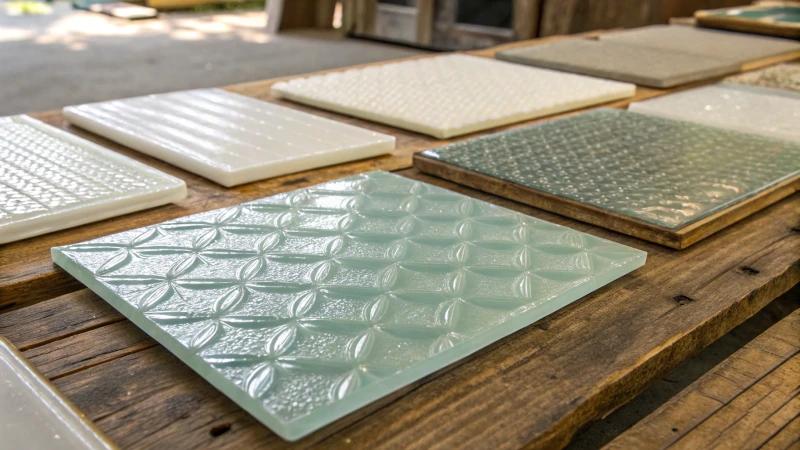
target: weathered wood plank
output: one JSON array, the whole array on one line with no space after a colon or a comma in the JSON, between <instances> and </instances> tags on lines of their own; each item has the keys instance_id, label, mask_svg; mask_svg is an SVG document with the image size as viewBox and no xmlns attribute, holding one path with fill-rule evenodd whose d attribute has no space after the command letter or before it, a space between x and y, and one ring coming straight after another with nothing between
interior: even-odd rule
<instances>
[{"instance_id":1,"label":"weathered wood plank","mask_svg":"<svg viewBox=\"0 0 800 450\"><path fill-rule=\"evenodd\" d=\"M740 323L800 280L800 195L793 196L754 215L685 251L674 251L434 178L410 169L399 173L526 213L649 251L646 266L537 323L503 340L473 358L372 405L290 447L323 446L337 448L420 448L437 447L503 448L563 446L580 426L600 417L632 398L649 384ZM159 444L179 448L236 446L288 446L159 346L96 365L70 366L71 373L55 380L60 389L121 446L138 448ZM84 339L79 353L89 361L102 357L106 348L123 346ZM212 427L230 429L216 437L211 436ZM75 293L75 304L92 304ZM51 300L29 308L44 309ZM43 354L38 364L50 363Z\"/></svg>"},{"instance_id":2,"label":"weathered wood plank","mask_svg":"<svg viewBox=\"0 0 800 450\"><path fill-rule=\"evenodd\" d=\"M0 333L19 349L23 351L99 327L124 320L124 316L88 289L85 288L72 294L57 297L45 302L8 312L0 315Z\"/></svg>"},{"instance_id":3,"label":"weathered wood plank","mask_svg":"<svg viewBox=\"0 0 800 450\"><path fill-rule=\"evenodd\" d=\"M122 322L114 323L71 336L24 351L23 355L27 358L47 377L54 380L77 371L86 369L120 357L154 347L157 343L132 323L126 320Z\"/></svg>"},{"instance_id":4,"label":"weathered wood plank","mask_svg":"<svg viewBox=\"0 0 800 450\"><path fill-rule=\"evenodd\" d=\"M767 330L640 422L607 445L605 449L711 448L756 449L766 445L786 449L800 438L796 423L800 416L800 317L800 309ZM795 430L794 437L785 431Z\"/></svg>"}]
</instances>

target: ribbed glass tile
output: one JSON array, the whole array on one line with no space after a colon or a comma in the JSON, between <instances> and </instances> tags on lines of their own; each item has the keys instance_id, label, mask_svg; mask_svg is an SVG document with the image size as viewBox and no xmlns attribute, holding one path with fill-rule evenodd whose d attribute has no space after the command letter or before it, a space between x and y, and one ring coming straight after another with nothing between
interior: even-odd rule
<instances>
[{"instance_id":1,"label":"ribbed glass tile","mask_svg":"<svg viewBox=\"0 0 800 450\"><path fill-rule=\"evenodd\" d=\"M616 213L672 229L679 228L739 202L783 180L800 174L800 144L696 124L610 109L601 109L524 128L478 138L423 152L424 156L540 191L575 200Z\"/></svg>"},{"instance_id":2,"label":"ribbed glass tile","mask_svg":"<svg viewBox=\"0 0 800 450\"><path fill-rule=\"evenodd\" d=\"M646 101L632 103L628 109L633 112L673 119L693 122L750 133L800 142L800 95L773 89L744 86L738 87L734 84L717 84L688 90L654 98Z\"/></svg>"},{"instance_id":3,"label":"ribbed glass tile","mask_svg":"<svg viewBox=\"0 0 800 450\"><path fill-rule=\"evenodd\" d=\"M26 116L14 116L0 121L0 243L10 242L108 218L180 200L186 196L186 187L183 181L61 130Z\"/></svg>"},{"instance_id":4,"label":"ribbed glass tile","mask_svg":"<svg viewBox=\"0 0 800 450\"><path fill-rule=\"evenodd\" d=\"M561 72L522 66L492 59L458 54L410 60L364 68L351 69L277 83L272 88L272 94L298 102L430 135L442 139L507 124L633 96L635 92L634 85Z\"/></svg>"},{"instance_id":5,"label":"ribbed glass tile","mask_svg":"<svg viewBox=\"0 0 800 450\"><path fill-rule=\"evenodd\" d=\"M228 187L273 177L388 153L395 149L395 137L349 125L267 102L218 89L204 89L160 94L64 108L64 115L71 123Z\"/></svg>"},{"instance_id":6,"label":"ribbed glass tile","mask_svg":"<svg viewBox=\"0 0 800 450\"><path fill-rule=\"evenodd\" d=\"M498 59L524 64L628 82L659 88L663 88L737 72L740 66L727 61L708 57L667 50L643 47L621 43L591 39L567 39L548 44L540 44L497 52Z\"/></svg>"},{"instance_id":7,"label":"ribbed glass tile","mask_svg":"<svg viewBox=\"0 0 800 450\"><path fill-rule=\"evenodd\" d=\"M750 34L706 29L682 25L653 25L644 27L603 34L598 39L652 48L657 48L710 57L741 64L760 59L800 51L800 43L791 40Z\"/></svg>"},{"instance_id":8,"label":"ribbed glass tile","mask_svg":"<svg viewBox=\"0 0 800 450\"><path fill-rule=\"evenodd\" d=\"M414 381L443 368L645 264L644 252L524 215L433 186L385 172L370 172L216 211L212 211L53 250L54 261L93 290L250 413L285 439L295 440Z\"/></svg>"}]
</instances>

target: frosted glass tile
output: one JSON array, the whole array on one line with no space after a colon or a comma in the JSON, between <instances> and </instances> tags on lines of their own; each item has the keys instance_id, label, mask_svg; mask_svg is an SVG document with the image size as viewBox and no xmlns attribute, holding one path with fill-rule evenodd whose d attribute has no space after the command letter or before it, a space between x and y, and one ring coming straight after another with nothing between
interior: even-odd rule
<instances>
[{"instance_id":1,"label":"frosted glass tile","mask_svg":"<svg viewBox=\"0 0 800 450\"><path fill-rule=\"evenodd\" d=\"M781 181L800 174L800 146L796 143L619 110L601 109L525 128L487 136L423 152L424 156L547 193L574 200L609 211L671 229L679 228L748 198Z\"/></svg>"},{"instance_id":2,"label":"frosted glass tile","mask_svg":"<svg viewBox=\"0 0 800 450\"><path fill-rule=\"evenodd\" d=\"M0 436L2 448L18 450L108 450L116 448L107 438L95 430L93 426L82 418L81 414L39 373L25 360L23 356L0 336Z\"/></svg>"},{"instance_id":3,"label":"frosted glass tile","mask_svg":"<svg viewBox=\"0 0 800 450\"><path fill-rule=\"evenodd\" d=\"M743 86L739 88L732 84L718 84L679 92L645 101L632 103L628 109L633 112L673 119L693 122L750 133L800 142L800 95L784 94L780 91L766 88L759 88Z\"/></svg>"},{"instance_id":4,"label":"frosted glass tile","mask_svg":"<svg viewBox=\"0 0 800 450\"><path fill-rule=\"evenodd\" d=\"M389 153L395 149L395 138L278 105L218 89L204 89L160 94L64 108L64 116L74 124L115 141L228 187L301 171Z\"/></svg>"},{"instance_id":5,"label":"frosted glass tile","mask_svg":"<svg viewBox=\"0 0 800 450\"><path fill-rule=\"evenodd\" d=\"M15 116L0 121L0 244L19 240L181 200L186 196L186 187L183 181L61 130L25 116Z\"/></svg>"},{"instance_id":6,"label":"frosted glass tile","mask_svg":"<svg viewBox=\"0 0 800 450\"><path fill-rule=\"evenodd\" d=\"M295 440L363 406L440 369L533 322L644 264L644 252L527 216L433 186L385 172L372 172L205 213L52 250L55 262L92 289L251 414L285 439Z\"/></svg>"},{"instance_id":7,"label":"frosted glass tile","mask_svg":"<svg viewBox=\"0 0 800 450\"><path fill-rule=\"evenodd\" d=\"M364 68L351 69L277 83L272 88L272 94L298 102L430 135L442 139L512 123L633 96L635 92L635 85L541 69L521 66L491 59L458 54L410 60Z\"/></svg>"},{"instance_id":8,"label":"frosted glass tile","mask_svg":"<svg viewBox=\"0 0 800 450\"><path fill-rule=\"evenodd\" d=\"M639 46L669 50L710 57L735 63L742 64L759 59L800 51L800 43L792 40L748 34L705 29L682 25L652 25L643 27L600 35L598 39Z\"/></svg>"},{"instance_id":9,"label":"frosted glass tile","mask_svg":"<svg viewBox=\"0 0 800 450\"><path fill-rule=\"evenodd\" d=\"M766 87L787 90L795 92L800 92L800 64L796 63L790 64L780 64L753 71L748 72L726 78L725 82Z\"/></svg>"},{"instance_id":10,"label":"frosted glass tile","mask_svg":"<svg viewBox=\"0 0 800 450\"><path fill-rule=\"evenodd\" d=\"M717 59L667 50L654 49L612 42L586 39L569 39L547 44L543 44L511 49L497 53L496 58L529 65L634 83L659 88L670 87L690 82L737 72L739 65Z\"/></svg>"}]
</instances>

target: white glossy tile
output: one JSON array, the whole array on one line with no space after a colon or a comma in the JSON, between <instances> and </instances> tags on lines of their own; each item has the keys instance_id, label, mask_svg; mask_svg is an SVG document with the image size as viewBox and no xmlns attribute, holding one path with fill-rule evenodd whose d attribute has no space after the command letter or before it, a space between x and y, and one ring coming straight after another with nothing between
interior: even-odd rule
<instances>
[{"instance_id":1,"label":"white glossy tile","mask_svg":"<svg viewBox=\"0 0 800 450\"><path fill-rule=\"evenodd\" d=\"M441 139L629 97L635 94L635 85L544 69L523 66L492 59L458 54L410 60L295 79L273 85L271 93L294 101L430 135Z\"/></svg>"},{"instance_id":2,"label":"white glossy tile","mask_svg":"<svg viewBox=\"0 0 800 450\"><path fill-rule=\"evenodd\" d=\"M6 243L177 201L186 196L186 187L183 181L61 130L26 116L14 116L0 121L0 243Z\"/></svg>"},{"instance_id":3,"label":"white glossy tile","mask_svg":"<svg viewBox=\"0 0 800 450\"><path fill-rule=\"evenodd\" d=\"M773 89L727 84L718 84L684 91L641 102L632 103L629 107L629 111L678 120L694 122L717 127L800 142L800 95Z\"/></svg>"},{"instance_id":4,"label":"white glossy tile","mask_svg":"<svg viewBox=\"0 0 800 450\"><path fill-rule=\"evenodd\" d=\"M22 355L0 336L0 448L19 450L101 450L117 448L101 434L66 400L56 391L54 387L26 361Z\"/></svg>"},{"instance_id":5,"label":"white glossy tile","mask_svg":"<svg viewBox=\"0 0 800 450\"><path fill-rule=\"evenodd\" d=\"M374 132L252 98L217 89L203 89L153 95L63 108L64 116L74 124L115 141L228 187L314 168L385 154L394 150L394 137Z\"/></svg>"}]
</instances>

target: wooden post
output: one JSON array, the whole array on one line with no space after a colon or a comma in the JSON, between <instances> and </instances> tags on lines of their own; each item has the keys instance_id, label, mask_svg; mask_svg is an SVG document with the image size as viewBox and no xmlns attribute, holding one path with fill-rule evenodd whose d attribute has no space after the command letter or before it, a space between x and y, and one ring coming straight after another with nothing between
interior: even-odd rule
<instances>
[{"instance_id":1,"label":"wooden post","mask_svg":"<svg viewBox=\"0 0 800 450\"><path fill-rule=\"evenodd\" d=\"M417 3L416 31L417 44L430 45L432 42L434 24L435 0L418 0Z\"/></svg>"}]
</instances>

